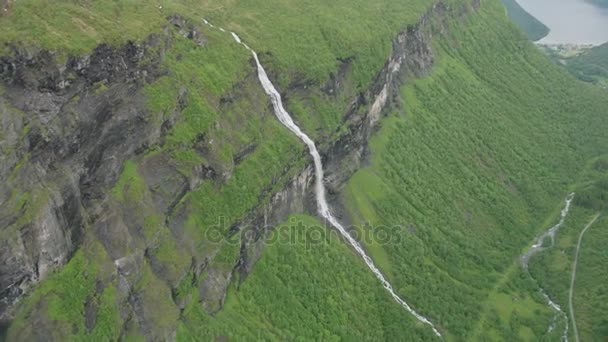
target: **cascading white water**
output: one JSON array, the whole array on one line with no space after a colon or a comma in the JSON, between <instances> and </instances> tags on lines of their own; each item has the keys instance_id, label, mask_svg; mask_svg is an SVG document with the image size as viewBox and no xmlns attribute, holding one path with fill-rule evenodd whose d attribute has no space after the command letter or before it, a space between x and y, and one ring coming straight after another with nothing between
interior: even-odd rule
<instances>
[{"instance_id":1,"label":"cascading white water","mask_svg":"<svg viewBox=\"0 0 608 342\"><path fill-rule=\"evenodd\" d=\"M421 322L429 325L436 336L441 337L442 336L430 320L419 314L414 310L394 292L392 285L388 282L369 256L365 252L361 246L345 229L332 214L326 199L325 188L323 181L324 177L324 171L320 155L313 140L311 139L298 127L284 108L280 94L269 79L267 74L260 62L257 53L241 40L236 33L230 32L236 42L242 45L252 53L257 65L258 77L261 84L266 93L269 97L273 106L275 114L281 123L285 126L301 140L306 144L313 159L315 168L315 185L318 213L330 223L348 242L363 259L368 267L394 299L398 303ZM216 27L206 20L203 21L211 27Z\"/></svg>"},{"instance_id":2,"label":"cascading white water","mask_svg":"<svg viewBox=\"0 0 608 342\"><path fill-rule=\"evenodd\" d=\"M551 238L551 247L555 246L555 238L558 231L563 225L568 214L575 194L571 193L566 198L565 205L560 214L560 219L558 223L549 229L536 239L534 244L530 248L521 258L522 267L527 271L530 259L534 254L543 250L544 249L543 245L545 238ZM567 314L562 310L560 306L551 299L541 286L540 291L550 307L558 314L555 315L562 315L565 322L565 328L561 340L567 342L568 340L568 336L569 322ZM556 316L555 316L549 328L548 333L554 329L556 322Z\"/></svg>"},{"instance_id":3,"label":"cascading white water","mask_svg":"<svg viewBox=\"0 0 608 342\"><path fill-rule=\"evenodd\" d=\"M521 263L525 270L527 270L529 261L530 257L543 249L543 244L545 239L549 237L551 238L551 247L553 247L555 243L555 237L558 231L564 223L566 217L569 212L571 204L574 198L575 193L570 193L566 198L565 203L565 207L561 210L560 217L560 221L537 238L534 243L531 247L521 258Z\"/></svg>"}]
</instances>

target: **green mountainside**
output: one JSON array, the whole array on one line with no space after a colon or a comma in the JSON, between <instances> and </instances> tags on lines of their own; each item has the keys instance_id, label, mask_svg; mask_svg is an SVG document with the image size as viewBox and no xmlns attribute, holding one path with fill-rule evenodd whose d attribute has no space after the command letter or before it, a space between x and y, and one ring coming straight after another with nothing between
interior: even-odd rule
<instances>
[{"instance_id":1,"label":"green mountainside","mask_svg":"<svg viewBox=\"0 0 608 342\"><path fill-rule=\"evenodd\" d=\"M589 340L601 340L606 334L608 327L606 312L607 308L605 303L606 293L606 274L600 269L605 262L607 255L604 247L607 241L606 216L606 209L608 209L608 157L605 155L589 161L577 181L574 189L576 193L574 210L567 219L564 228L560 231L554 248L542 254L537 258L532 260L530 270L544 288L565 308L569 307L568 297L571 284L571 274L579 236L585 227L592 222L596 215L600 215L598 219L589 226L588 230L582 238L575 281L573 289L573 308L580 339L584 341ZM574 331L571 320L569 330Z\"/></svg>"},{"instance_id":2,"label":"green mountainside","mask_svg":"<svg viewBox=\"0 0 608 342\"><path fill-rule=\"evenodd\" d=\"M496 5L455 30L452 39L438 42L440 59L431 76L405 87L403 92L404 112L396 114L372 143L373 165L360 171L350 183L351 195L347 199L355 199L352 213L364 213L360 218L379 224L399 224L416 226L416 234L403 233L400 245L378 246L370 248L376 259L387 258L386 272L393 275L396 283L417 284L402 289L404 297L411 298L415 306L424 308L449 331L467 340L476 337L489 340L538 339L546 334L546 306L529 281L518 269L518 254L540 229L550 223L588 157L601 152L603 133L587 125L592 122L605 125L605 118L593 113L605 106L583 97L601 98L598 91L579 85L548 61L531 45L522 42L520 34L506 22ZM578 130L587 131L593 141L582 141ZM575 146L589 146L588 154L580 154ZM369 191L366 183L377 184L383 190ZM581 114L574 125L569 111ZM540 95L549 88L551 95ZM570 102L577 97L583 102Z\"/></svg>"},{"instance_id":3,"label":"green mountainside","mask_svg":"<svg viewBox=\"0 0 608 342\"><path fill-rule=\"evenodd\" d=\"M567 69L572 72L575 76L584 81L595 83L602 85L605 87L608 86L608 43L590 49L575 57L566 59L564 61Z\"/></svg>"},{"instance_id":4,"label":"green mountainside","mask_svg":"<svg viewBox=\"0 0 608 342\"><path fill-rule=\"evenodd\" d=\"M279 123L257 78L249 53L226 33L202 25L202 18L236 32L257 52L297 123L315 140L324 159L331 205L340 220L352 230L401 298L434 323L447 341L559 341L564 322L548 330L555 315L539 291L539 285L565 309L576 238L590 217L606 210L605 152L608 145L608 100L603 89L581 82L545 57L509 19L501 1L452 0L435 3L421 0L331 1L254 0L250 1L60 1L23 0L2 2L0 71L0 205L0 338L10 341L377 340L429 341L436 339L431 330L397 304L343 238L317 218L311 162L304 145ZM608 307L594 304L606 296L605 250L607 223L604 214L585 236L575 294L577 324L582 341L605 337ZM529 274L520 267L520 256L537 235L557 221L567 193L577 192L573 211L553 248L532 258ZM391 89L379 120L372 113L381 89ZM537 20L525 32L539 39L547 32ZM522 10L514 1L503 1L510 12Z\"/></svg>"}]
</instances>

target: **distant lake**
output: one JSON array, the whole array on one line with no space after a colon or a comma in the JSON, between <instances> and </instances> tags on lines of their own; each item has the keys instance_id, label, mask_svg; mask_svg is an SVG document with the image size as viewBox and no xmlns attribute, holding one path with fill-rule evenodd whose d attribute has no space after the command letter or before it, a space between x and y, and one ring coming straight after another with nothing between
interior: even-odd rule
<instances>
[{"instance_id":1,"label":"distant lake","mask_svg":"<svg viewBox=\"0 0 608 342\"><path fill-rule=\"evenodd\" d=\"M541 43L556 44L560 43L579 44L590 44L599 45L608 41L608 9L603 9L588 3L583 0L517 0L518 3L527 11L547 26L551 30L548 36L539 41Z\"/></svg>"}]
</instances>

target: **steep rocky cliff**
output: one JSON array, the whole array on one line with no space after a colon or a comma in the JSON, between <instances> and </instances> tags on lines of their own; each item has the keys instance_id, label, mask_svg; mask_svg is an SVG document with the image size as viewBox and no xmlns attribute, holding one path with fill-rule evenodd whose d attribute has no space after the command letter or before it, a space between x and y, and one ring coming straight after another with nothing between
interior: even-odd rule
<instances>
[{"instance_id":1,"label":"steep rocky cliff","mask_svg":"<svg viewBox=\"0 0 608 342\"><path fill-rule=\"evenodd\" d=\"M0 195L2 205L2 277L2 312L33 283L45 278L51 270L66 263L82 242L85 230L94 229L97 213L103 211L104 191L116 182L125 160L159 141L162 128L155 123L160 120L147 110L141 90L143 84L157 78L161 72L158 67L164 43L161 36L154 36L140 44L128 43L117 49L104 45L98 47L90 56L69 59L64 65L58 65L51 52L14 49L14 57L2 58L1 77L4 89L1 101L3 142L2 141L3 161L0 176L4 180ZM145 66L141 63L146 57L151 62Z\"/></svg>"},{"instance_id":2,"label":"steep rocky cliff","mask_svg":"<svg viewBox=\"0 0 608 342\"><path fill-rule=\"evenodd\" d=\"M161 111L150 110L145 87L164 76L173 77L165 62L165 54L183 39L191 41L190 48L214 49L197 25L178 16L169 16L164 31L150 35L145 41L127 43L117 47L101 45L88 55L60 61L52 51L14 46L11 54L1 58L0 71L1 86L0 109L1 128L0 203L1 250L0 255L0 318L6 327L20 311L26 313L27 321L40 323L36 331L23 324L12 328L11 336L22 339L68 336L63 333L51 332L54 324L37 307L49 305L42 296L22 308L19 301L33 286L67 263L79 249L84 249L87 258L99 258L100 269L94 277L94 289L84 307L87 332L95 328L101 295L110 287L117 288L120 314L124 321L123 334L139 329L151 340L172 338L179 313L189 299L180 297L179 286L188 281L198 286L201 304L210 314L220 310L230 282L243 282L263 252L266 233L293 213L314 212L312 188L313 175L307 154L301 148L273 175L243 216L222 221L220 236L237 238L236 248L210 242L211 236L190 233L197 225L188 218L197 207L191 203L191 193L206 182L219 190L233 175L234 169L256 150L256 144L233 141L233 157L227 160L213 145L213 138L199 133L191 148L200 156L199 163L183 165L166 146L172 130L189 104L189 87L179 87L174 105ZM320 142L327 169L327 182L336 206L342 186L365 160L367 141L380 123L383 115L399 104L396 95L400 86L410 78L424 76L433 65L431 38L446 32L448 19L462 17L480 4L476 3L453 7L442 3L435 4L416 25L406 27L394 40L391 54L366 91L352 95L340 129ZM254 69L250 68L229 94L219 99L220 107L227 111L239 109L239 102L259 98ZM326 84L315 86L329 96L350 96L341 83L349 74L351 60L345 59ZM170 293L173 300L165 310L173 311L168 321L152 313L165 305L154 303L153 294ZM267 122L273 119L267 100L256 100L253 105ZM289 90L305 97L310 88L297 86ZM230 249L227 259L220 262L224 249ZM151 294L147 286L159 291Z\"/></svg>"}]
</instances>

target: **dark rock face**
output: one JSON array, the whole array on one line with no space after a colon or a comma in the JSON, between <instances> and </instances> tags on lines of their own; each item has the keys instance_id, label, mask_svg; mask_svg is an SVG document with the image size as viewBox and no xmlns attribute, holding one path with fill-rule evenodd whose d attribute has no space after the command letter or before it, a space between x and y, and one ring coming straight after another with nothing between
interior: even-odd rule
<instances>
[{"instance_id":1,"label":"dark rock face","mask_svg":"<svg viewBox=\"0 0 608 342\"><path fill-rule=\"evenodd\" d=\"M140 208L118 205L109 192L122 172L126 160L136 157L163 143L166 135L187 105L187 90L180 90L174 109L168 113L153 113L148 110L143 87L168 72L161 67L166 52L178 33L202 47L207 39L192 25L179 17L174 16L166 29L140 42L128 42L117 48L102 44L85 57L69 57L65 63L58 63L53 53L32 48L13 48L13 57L0 57L0 199L0 325L3 334L13 317L15 305L29 288L69 261L75 251L83 245L86 236L99 242L116 267L102 281L97 280L100 294L113 278L118 285L121 316L125 321L125 329L139 329L150 340L171 339L173 327L157 327L142 293L134 288L141 279L145 263L167 283L165 288L170 298L172 287L178 285L180 278L163 270L147 252L157 246L156 237L152 240L143 233L146 217L136 214ZM185 194L199 185L203 179L215 178L225 170L218 170L211 165L197 166L189 179L184 177L164 154L159 154L144 161L139 170L152 195L141 204L149 212L158 212L160 218L175 217L165 223L179 235L185 223L187 208L180 207L178 213L172 214ZM27 320L37 322L38 330L20 332L20 338L43 341L54 328L41 311ZM97 322L98 298L89 297L84 308L86 330L92 330ZM243 159L252 149L248 149L240 154Z\"/></svg>"},{"instance_id":2,"label":"dark rock face","mask_svg":"<svg viewBox=\"0 0 608 342\"><path fill-rule=\"evenodd\" d=\"M145 181L151 190L154 202L156 206L160 211L170 213L176 207L177 203L190 189L190 187L187 179L179 173L175 166L173 166L167 156L160 154L146 160L142 166L141 171Z\"/></svg>"},{"instance_id":3,"label":"dark rock face","mask_svg":"<svg viewBox=\"0 0 608 342\"><path fill-rule=\"evenodd\" d=\"M199 287L199 296L202 298L201 303L204 309L211 314L216 314L223 306L227 290L232 280L232 269L224 269L213 267L208 270L208 274L204 281L200 282Z\"/></svg>"},{"instance_id":4,"label":"dark rock face","mask_svg":"<svg viewBox=\"0 0 608 342\"><path fill-rule=\"evenodd\" d=\"M10 13L9 12L11 4L11 0L4 0L0 1L0 16L6 16Z\"/></svg>"},{"instance_id":5,"label":"dark rock face","mask_svg":"<svg viewBox=\"0 0 608 342\"><path fill-rule=\"evenodd\" d=\"M167 20L178 30L178 31L183 37L191 40L200 46L205 46L207 42L206 37L199 32L197 28L182 17L178 15L168 16Z\"/></svg>"},{"instance_id":6,"label":"dark rock face","mask_svg":"<svg viewBox=\"0 0 608 342\"><path fill-rule=\"evenodd\" d=\"M155 144L160 136L160 128L149 124L152 115L146 110L144 98L140 91L144 84L160 76L162 72L159 66L165 42L158 36L152 36L141 44L130 42L116 49L102 44L88 56L80 58L72 57L63 65L57 65L54 56L46 51L15 49L13 58L0 57L0 79L4 85L4 93L0 100L2 134L9 137L2 145L2 164L0 178L4 183L0 190L0 203L5 203L0 210L0 251L0 318L7 319L6 310L32 283L44 278L49 271L64 264L82 241L84 226L95 225L94 213L104 200L104 189L115 183L125 160L141 147ZM20 201L18 208L14 208L15 196L26 197ZM140 64L145 57L150 63Z\"/></svg>"},{"instance_id":7,"label":"dark rock face","mask_svg":"<svg viewBox=\"0 0 608 342\"><path fill-rule=\"evenodd\" d=\"M393 42L393 51L383 68L376 76L373 85L364 93L352 101L345 116L348 128L347 133L339 137L336 141L324 146L322 150L326 172L326 184L330 194L339 193L341 187L364 162L367 148L367 142L373 132L377 129L381 119L391 109L399 109L401 105L398 101L400 88L409 80L422 77L431 71L434 63L434 57L430 47L432 36L447 34L447 22L452 10L442 3L437 3L425 14L417 25L411 26L400 32Z\"/></svg>"}]
</instances>

